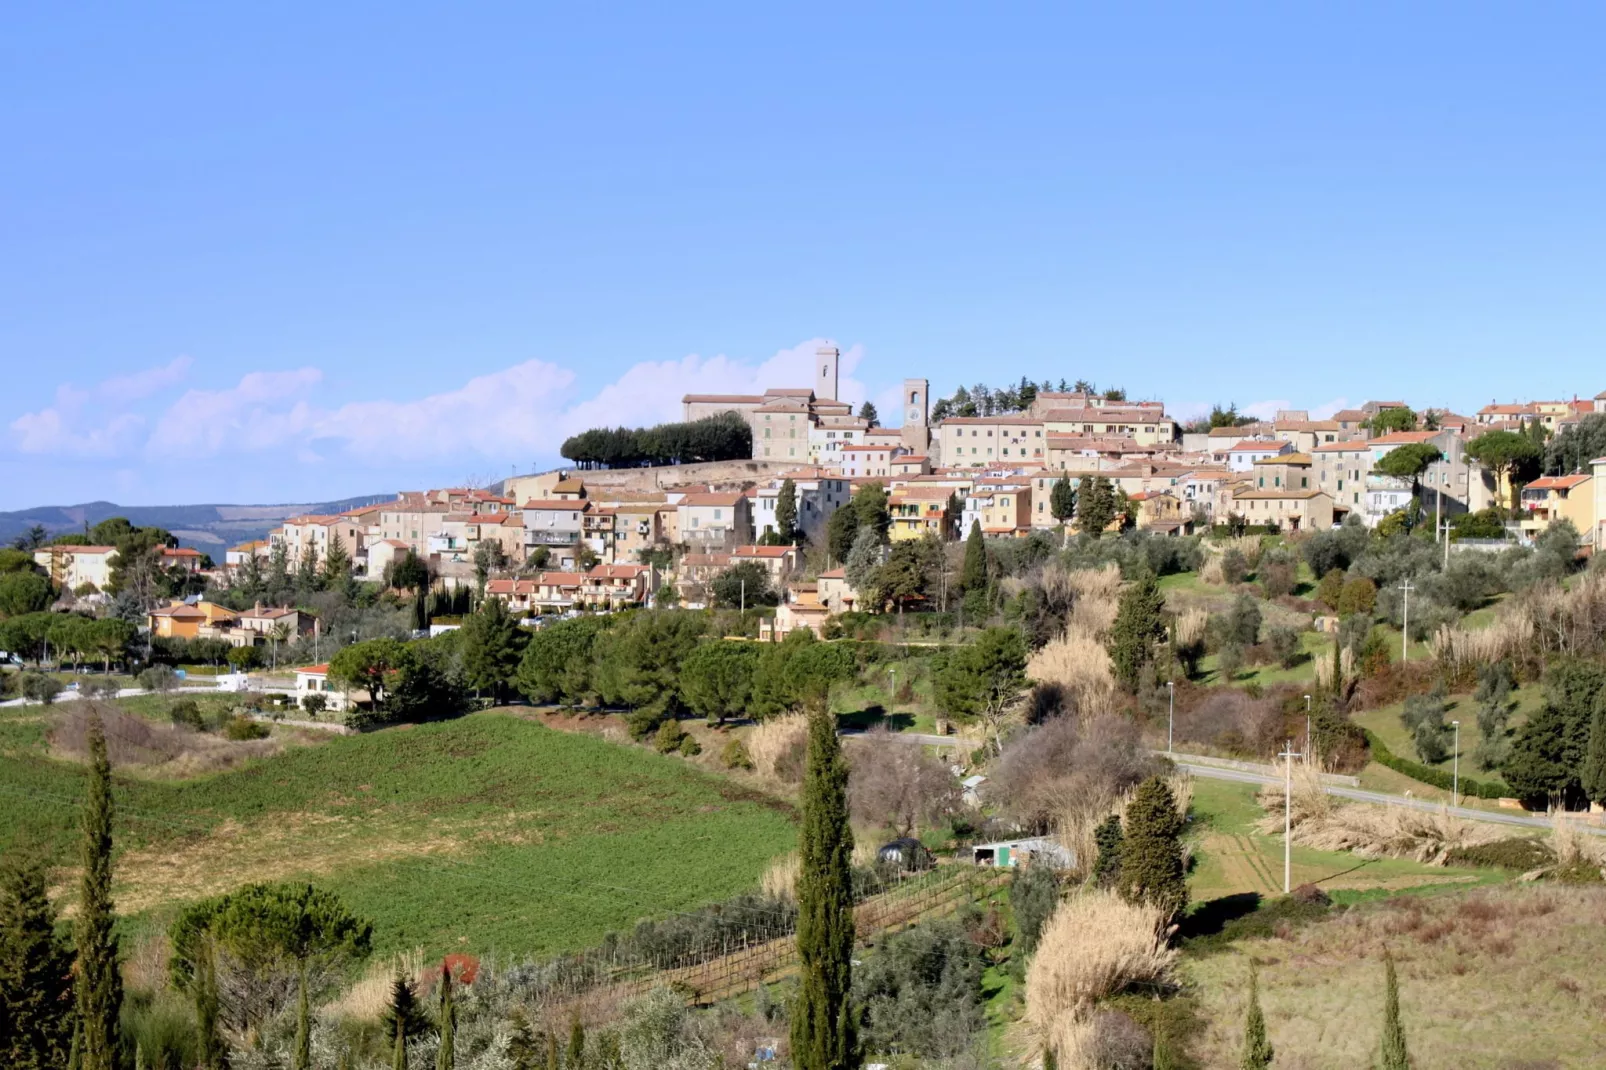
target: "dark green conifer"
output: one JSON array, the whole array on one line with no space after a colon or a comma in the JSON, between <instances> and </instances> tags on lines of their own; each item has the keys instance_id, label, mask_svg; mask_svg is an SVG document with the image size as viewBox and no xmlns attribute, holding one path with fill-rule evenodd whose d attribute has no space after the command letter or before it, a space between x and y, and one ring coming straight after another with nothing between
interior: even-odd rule
<instances>
[{"instance_id":1,"label":"dark green conifer","mask_svg":"<svg viewBox=\"0 0 1606 1070\"><path fill-rule=\"evenodd\" d=\"M1123 897L1135 902L1146 902L1161 909L1169 919L1178 917L1186 905L1188 896L1180 840L1182 822L1176 811L1175 798L1162 777L1153 776L1141 784L1126 814L1118 887Z\"/></svg>"},{"instance_id":2,"label":"dark green conifer","mask_svg":"<svg viewBox=\"0 0 1606 1070\"><path fill-rule=\"evenodd\" d=\"M1392 956L1385 947L1384 957L1385 971L1385 1004L1380 1066L1382 1070L1410 1070L1410 1062L1400 1010L1397 977Z\"/></svg>"},{"instance_id":3,"label":"dark green conifer","mask_svg":"<svg viewBox=\"0 0 1606 1070\"><path fill-rule=\"evenodd\" d=\"M102 722L98 712L91 711L88 727L90 766L89 790L82 822L82 870L77 921L75 926L76 970L76 1009L81 1031L80 1057L82 1070L116 1070L118 1063L119 1023L122 995L114 910L111 894L112 870L111 863L114 809L111 775Z\"/></svg>"},{"instance_id":4,"label":"dark green conifer","mask_svg":"<svg viewBox=\"0 0 1606 1070\"><path fill-rule=\"evenodd\" d=\"M55 1070L68 1060L74 1033L73 955L71 945L56 933L56 915L48 899L46 869L42 858L18 850L0 873L0 1065L18 1070Z\"/></svg>"},{"instance_id":5,"label":"dark green conifer","mask_svg":"<svg viewBox=\"0 0 1606 1070\"><path fill-rule=\"evenodd\" d=\"M1251 959L1249 978L1249 992L1243 1048L1240 1060L1240 1070L1265 1070L1271 1065L1274 1050L1267 1036L1265 1021L1258 995L1258 978L1255 964Z\"/></svg>"}]
</instances>

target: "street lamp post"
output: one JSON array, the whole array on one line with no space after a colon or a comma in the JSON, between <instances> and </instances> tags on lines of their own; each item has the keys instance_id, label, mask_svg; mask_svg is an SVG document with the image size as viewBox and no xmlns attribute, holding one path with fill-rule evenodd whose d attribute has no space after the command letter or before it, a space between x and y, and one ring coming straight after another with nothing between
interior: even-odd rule
<instances>
[{"instance_id":1,"label":"street lamp post","mask_svg":"<svg viewBox=\"0 0 1606 1070\"><path fill-rule=\"evenodd\" d=\"M1312 697L1309 693L1302 696L1305 702L1307 714L1307 726L1306 743L1307 753L1311 753L1312 721Z\"/></svg>"},{"instance_id":2,"label":"street lamp post","mask_svg":"<svg viewBox=\"0 0 1606 1070\"><path fill-rule=\"evenodd\" d=\"M1409 651L1408 605L1409 595L1414 589L1409 579L1406 579L1399 588L1402 592L1402 663L1408 661Z\"/></svg>"},{"instance_id":3,"label":"street lamp post","mask_svg":"<svg viewBox=\"0 0 1606 1070\"><path fill-rule=\"evenodd\" d=\"M1278 756L1285 758L1285 840L1284 895L1291 891L1291 766L1293 758L1303 756L1292 751L1292 740L1287 740L1284 752Z\"/></svg>"},{"instance_id":4,"label":"street lamp post","mask_svg":"<svg viewBox=\"0 0 1606 1070\"><path fill-rule=\"evenodd\" d=\"M1451 722L1454 729L1454 749L1453 756L1452 805L1459 805L1459 719Z\"/></svg>"},{"instance_id":5,"label":"street lamp post","mask_svg":"<svg viewBox=\"0 0 1606 1070\"><path fill-rule=\"evenodd\" d=\"M1168 681L1168 746L1167 751L1169 757L1173 752L1174 726L1174 681Z\"/></svg>"}]
</instances>

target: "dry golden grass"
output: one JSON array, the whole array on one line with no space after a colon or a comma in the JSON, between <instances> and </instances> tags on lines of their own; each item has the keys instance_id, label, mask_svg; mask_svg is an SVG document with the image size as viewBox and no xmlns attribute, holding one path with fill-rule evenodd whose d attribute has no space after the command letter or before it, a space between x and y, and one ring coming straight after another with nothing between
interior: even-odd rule
<instances>
[{"instance_id":1,"label":"dry golden grass","mask_svg":"<svg viewBox=\"0 0 1606 1070\"><path fill-rule=\"evenodd\" d=\"M1068 628L1082 631L1095 637L1103 636L1113 624L1118 610L1121 578L1118 566L1112 564L1097 570L1079 570L1068 574L1068 582L1077 594L1068 620Z\"/></svg>"},{"instance_id":2,"label":"dry golden grass","mask_svg":"<svg viewBox=\"0 0 1606 1070\"><path fill-rule=\"evenodd\" d=\"M1084 1048L1092 1033L1091 1018L1098 1001L1135 984L1170 984L1178 952L1167 946L1168 936L1163 915L1154 907L1129 903L1106 889L1077 894L1061 903L1045 927L1039 946L1026 975L1026 1019L1041 1051L1053 1050L1062 1068L1082 1067L1088 1062Z\"/></svg>"},{"instance_id":3,"label":"dry golden grass","mask_svg":"<svg viewBox=\"0 0 1606 1070\"><path fill-rule=\"evenodd\" d=\"M414 949L371 964L363 976L335 1000L324 1007L324 1012L334 1017L361 1022L375 1022L381 1019L388 1007L392 983L398 975L405 976L418 986L424 975L423 949Z\"/></svg>"},{"instance_id":4,"label":"dry golden grass","mask_svg":"<svg viewBox=\"0 0 1606 1070\"><path fill-rule=\"evenodd\" d=\"M1192 607L1182 611L1177 618L1176 630L1177 642L1186 647L1200 641L1204 638L1210 616L1209 611L1201 607Z\"/></svg>"},{"instance_id":5,"label":"dry golden grass","mask_svg":"<svg viewBox=\"0 0 1606 1070\"><path fill-rule=\"evenodd\" d=\"M1325 691L1330 691L1334 688L1332 658L1328 655L1318 655L1313 662L1315 673L1315 683L1318 688ZM1346 647L1340 651L1339 671L1345 683L1353 682L1357 677L1354 654L1353 650Z\"/></svg>"},{"instance_id":6,"label":"dry golden grass","mask_svg":"<svg viewBox=\"0 0 1606 1070\"><path fill-rule=\"evenodd\" d=\"M1201 582L1214 586L1224 586L1226 582L1222 556L1218 554L1209 556L1200 569L1199 574Z\"/></svg>"},{"instance_id":7,"label":"dry golden grass","mask_svg":"<svg viewBox=\"0 0 1606 1070\"><path fill-rule=\"evenodd\" d=\"M777 777L777 764L806 738L808 729L807 716L800 712L770 719L756 726L747 737L746 745L756 771L763 776L772 779Z\"/></svg>"},{"instance_id":8,"label":"dry golden grass","mask_svg":"<svg viewBox=\"0 0 1606 1070\"><path fill-rule=\"evenodd\" d=\"M1493 842L1506 836L1494 825L1452 817L1447 810L1431 811L1341 801L1323 791L1316 770L1304 765L1297 768L1291 802L1293 843L1319 850L1351 852L1362 858L1406 858L1430 865L1443 865L1450 850ZM1256 826L1263 835L1282 835L1285 818L1285 797L1282 785L1268 785L1258 793L1257 800L1266 813Z\"/></svg>"},{"instance_id":9,"label":"dry golden grass","mask_svg":"<svg viewBox=\"0 0 1606 1070\"><path fill-rule=\"evenodd\" d=\"M1606 1047L1606 974L1598 966L1606 950L1606 887L1520 884L1453 895L1401 896L1336 914L1326 921L1282 931L1283 935L1239 942L1239 951L1260 963L1260 993L1277 1066L1317 1070L1350 1070L1375 1064L1382 1020L1384 946L1392 952L1398 967L1403 1020L1415 1070L1501 1070L1600 1066ZM1191 1053L1201 1067L1237 1066L1248 971L1240 955L1217 955L1186 960L1181 969L1199 1003L1204 1027L1194 1036Z\"/></svg>"},{"instance_id":10,"label":"dry golden grass","mask_svg":"<svg viewBox=\"0 0 1606 1070\"><path fill-rule=\"evenodd\" d=\"M794 898L797 878L800 870L800 858L798 852L793 851L772 862L760 879L760 888L766 898L779 901L790 901Z\"/></svg>"},{"instance_id":11,"label":"dry golden grass","mask_svg":"<svg viewBox=\"0 0 1606 1070\"><path fill-rule=\"evenodd\" d=\"M1107 709L1116 691L1112 661L1103 644L1095 634L1073 622L1064 635L1051 641L1033 655L1026 670L1031 679L1061 685L1073 697L1077 711L1089 712Z\"/></svg>"}]
</instances>

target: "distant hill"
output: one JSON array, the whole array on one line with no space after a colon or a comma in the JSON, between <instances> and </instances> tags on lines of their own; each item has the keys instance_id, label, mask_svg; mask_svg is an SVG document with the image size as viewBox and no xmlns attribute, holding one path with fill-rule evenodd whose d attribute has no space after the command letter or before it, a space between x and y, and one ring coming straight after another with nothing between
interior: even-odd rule
<instances>
[{"instance_id":1,"label":"distant hill","mask_svg":"<svg viewBox=\"0 0 1606 1070\"><path fill-rule=\"evenodd\" d=\"M220 558L222 551L241 542L265 538L268 531L288 517L308 513L323 514L392 499L394 495L384 493L327 502L256 505L211 504L163 506L121 506L104 500L67 506L44 506L11 512L0 512L0 545L6 545L35 525L43 526L51 536L80 531L110 517L123 516L135 525L163 527L177 536L181 543Z\"/></svg>"}]
</instances>

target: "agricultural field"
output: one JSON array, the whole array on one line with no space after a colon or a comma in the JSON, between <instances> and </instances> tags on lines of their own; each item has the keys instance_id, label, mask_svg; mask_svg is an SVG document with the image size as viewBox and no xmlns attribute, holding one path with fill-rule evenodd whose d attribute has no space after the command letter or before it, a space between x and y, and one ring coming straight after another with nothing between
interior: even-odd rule
<instances>
[{"instance_id":1,"label":"agricultural field","mask_svg":"<svg viewBox=\"0 0 1606 1070\"><path fill-rule=\"evenodd\" d=\"M1382 1020L1384 987L1383 948L1390 950L1398 969L1402 1016L1414 1067L1420 1070L1494 1070L1597 1067L1606 1048L1606 1020L1599 1011L1606 998L1606 976L1598 967L1606 948L1606 892L1600 885L1511 884L1461 893L1399 895L1328 914L1319 920L1269 927L1267 934L1238 940L1224 953L1184 956L1182 969L1205 1026L1194 1036L1192 1053L1202 1066L1235 1066L1240 1048L1250 959L1258 965L1260 997L1277 1065L1330 1070L1375 1065Z\"/></svg>"},{"instance_id":2,"label":"agricultural field","mask_svg":"<svg viewBox=\"0 0 1606 1070\"><path fill-rule=\"evenodd\" d=\"M158 922L179 904L255 881L309 880L342 894L353 909L374 920L376 948L534 955L586 946L640 919L705 904L754 887L768 862L794 845L795 830L789 806L672 758L581 734L556 732L519 717L489 713L441 723L404 727L290 747L230 770L180 781L118 777L119 834L116 895L120 911L138 924ZM37 707L0 709L0 850L31 839L68 856L84 776L80 767L46 753L47 715Z\"/></svg>"}]
</instances>

